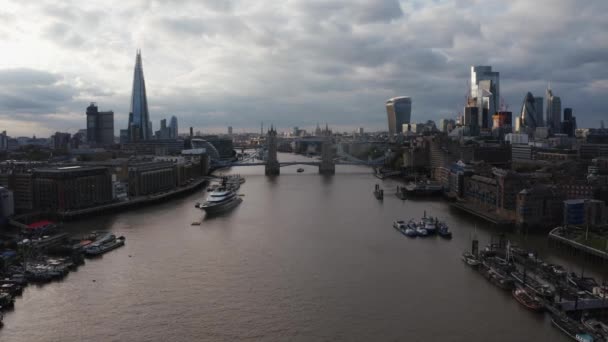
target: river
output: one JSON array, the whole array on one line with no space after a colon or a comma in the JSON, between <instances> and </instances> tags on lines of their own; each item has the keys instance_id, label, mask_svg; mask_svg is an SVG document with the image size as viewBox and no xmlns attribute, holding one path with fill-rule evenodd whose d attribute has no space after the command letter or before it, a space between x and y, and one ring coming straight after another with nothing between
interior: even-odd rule
<instances>
[{"instance_id":1,"label":"river","mask_svg":"<svg viewBox=\"0 0 608 342\"><path fill-rule=\"evenodd\" d=\"M443 201L401 201L392 194L397 182L384 180L385 200L377 201L372 194L374 184L382 182L372 176L368 167L338 166L335 176L318 176L316 167L305 166L305 173L296 173L296 166L282 168L280 177L267 178L262 167L244 167L231 170L244 176L247 182L241 186L244 202L228 215L208 219L193 205L204 196L201 192L153 206L68 223L66 229L75 233L105 229L127 237L126 246L88 262L62 280L41 287L29 286L16 302L15 310L5 315L5 327L0 330L0 341L22 342L59 341L390 341L568 341L550 323L549 316L526 311L507 293L501 291L462 263L459 256L470 244L470 236L476 232L483 247L497 231L493 227L452 210ZM425 211L448 222L454 234L453 240L404 238L390 226L394 219L419 218ZM551 260L567 263L575 271L581 263L548 251L544 237L531 237L525 243ZM281 153L280 160L303 158ZM190 224L201 220L200 226Z\"/></svg>"}]
</instances>

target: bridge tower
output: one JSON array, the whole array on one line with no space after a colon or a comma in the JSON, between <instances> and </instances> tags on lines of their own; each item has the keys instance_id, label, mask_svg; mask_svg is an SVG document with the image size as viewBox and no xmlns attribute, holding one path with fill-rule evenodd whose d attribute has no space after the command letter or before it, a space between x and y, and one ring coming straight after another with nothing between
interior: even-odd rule
<instances>
[{"instance_id":1,"label":"bridge tower","mask_svg":"<svg viewBox=\"0 0 608 342\"><path fill-rule=\"evenodd\" d=\"M333 159L332 148L332 143L331 134L327 125L323 133L324 139L322 145L321 157L321 162L319 166L319 174L331 175L335 174L335 163Z\"/></svg>"},{"instance_id":2,"label":"bridge tower","mask_svg":"<svg viewBox=\"0 0 608 342\"><path fill-rule=\"evenodd\" d=\"M277 133L273 126L270 127L272 128L268 131L266 141L268 149L268 153L265 168L265 175L280 175L280 166L277 157Z\"/></svg>"}]
</instances>

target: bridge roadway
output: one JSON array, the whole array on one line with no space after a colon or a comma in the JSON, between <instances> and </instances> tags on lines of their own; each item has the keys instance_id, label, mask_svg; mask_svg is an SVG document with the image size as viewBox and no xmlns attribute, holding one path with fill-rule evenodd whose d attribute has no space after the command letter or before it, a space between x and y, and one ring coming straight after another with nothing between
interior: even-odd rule
<instances>
[{"instance_id":1,"label":"bridge roadway","mask_svg":"<svg viewBox=\"0 0 608 342\"><path fill-rule=\"evenodd\" d=\"M334 163L337 165L355 165L374 166L378 166L383 165L384 161L378 162L365 162L342 161ZM303 165L318 166L322 163L320 161L316 162L279 162L280 167L286 166L299 165ZM249 163L234 163L225 165L231 167L242 166L262 166L267 164L264 162L251 162Z\"/></svg>"}]
</instances>

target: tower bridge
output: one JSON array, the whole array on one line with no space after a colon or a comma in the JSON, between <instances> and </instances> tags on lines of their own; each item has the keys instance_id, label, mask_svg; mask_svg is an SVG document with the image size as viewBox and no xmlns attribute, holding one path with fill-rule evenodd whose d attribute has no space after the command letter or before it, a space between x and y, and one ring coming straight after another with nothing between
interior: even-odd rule
<instances>
[{"instance_id":1,"label":"tower bridge","mask_svg":"<svg viewBox=\"0 0 608 342\"><path fill-rule=\"evenodd\" d=\"M338 159L334 158L332 151L332 141L329 129L326 127L323 133L323 139L321 149L321 161L301 161L279 162L277 156L277 133L272 125L266 136L267 152L266 161L247 161L224 163L218 166L225 167L264 166L266 175L279 175L281 167L297 165L301 165L318 166L320 174L327 174L331 175L335 174L335 165L353 165L380 166L384 165L385 156L372 160L361 160L345 152L342 148L341 144L338 144L337 153Z\"/></svg>"}]
</instances>

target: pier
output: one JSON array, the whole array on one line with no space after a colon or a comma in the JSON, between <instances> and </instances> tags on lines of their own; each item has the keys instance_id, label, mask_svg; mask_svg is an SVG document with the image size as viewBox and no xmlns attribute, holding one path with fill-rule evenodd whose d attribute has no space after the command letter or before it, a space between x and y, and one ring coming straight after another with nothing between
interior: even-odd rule
<instances>
[{"instance_id":1,"label":"pier","mask_svg":"<svg viewBox=\"0 0 608 342\"><path fill-rule=\"evenodd\" d=\"M551 264L527 250L511 246L505 239L502 234L498 244L491 244L482 251L478 251L478 241L473 239L470 252L463 253L463 260L492 283L500 290L513 291L519 288L523 289L553 317L559 317L580 332L585 332L595 334L582 324L581 319L586 316L602 320L608 319L608 288L603 279L601 285L592 278L567 272L561 265ZM476 260L477 264L472 263L468 260Z\"/></svg>"},{"instance_id":2,"label":"pier","mask_svg":"<svg viewBox=\"0 0 608 342\"><path fill-rule=\"evenodd\" d=\"M603 251L581 243L574 240L568 237L565 227L555 227L549 234L549 240L555 242L559 245L561 245L569 247L576 251L584 253L603 260L608 260L608 237L606 244L606 249ZM581 231L578 233L583 234L583 232Z\"/></svg>"}]
</instances>

